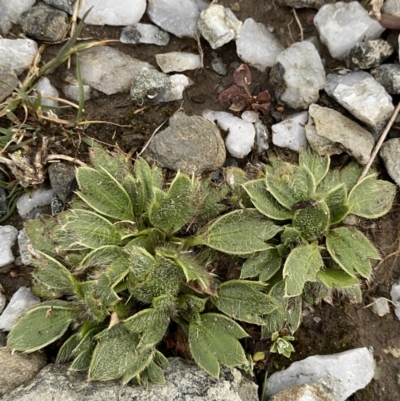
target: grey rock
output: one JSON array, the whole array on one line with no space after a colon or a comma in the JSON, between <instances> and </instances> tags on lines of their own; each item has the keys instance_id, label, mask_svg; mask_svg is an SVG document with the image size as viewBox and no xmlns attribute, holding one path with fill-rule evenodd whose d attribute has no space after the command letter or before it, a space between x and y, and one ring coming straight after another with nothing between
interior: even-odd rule
<instances>
[{"instance_id":1,"label":"grey rock","mask_svg":"<svg viewBox=\"0 0 400 401\"><path fill-rule=\"evenodd\" d=\"M312 43L320 55L321 57L322 49L322 44L318 36L311 36L307 38L306 37L305 41Z\"/></svg>"},{"instance_id":2,"label":"grey rock","mask_svg":"<svg viewBox=\"0 0 400 401\"><path fill-rule=\"evenodd\" d=\"M312 356L300 361L292 363L288 369L274 373L268 379L266 394L268 398L286 388L303 384L312 384L322 379L325 385L331 388L333 397L337 401L344 401L352 394L356 391L365 387L372 379L374 375L375 363L372 352L366 348L359 348L332 355L321 355Z\"/></svg>"},{"instance_id":3,"label":"grey rock","mask_svg":"<svg viewBox=\"0 0 400 401\"><path fill-rule=\"evenodd\" d=\"M73 14L75 4L77 0L44 0L45 2L46 3L55 7L66 12L71 15Z\"/></svg>"},{"instance_id":4,"label":"grey rock","mask_svg":"<svg viewBox=\"0 0 400 401\"><path fill-rule=\"evenodd\" d=\"M223 61L222 58L215 56L217 57L214 57L211 63L211 66L214 71L218 74L223 76L227 75L227 70L226 65Z\"/></svg>"},{"instance_id":5,"label":"grey rock","mask_svg":"<svg viewBox=\"0 0 400 401\"><path fill-rule=\"evenodd\" d=\"M396 16L400 16L400 2L397 0L385 0L385 1L382 8L382 12L387 14Z\"/></svg>"},{"instance_id":6,"label":"grey rock","mask_svg":"<svg viewBox=\"0 0 400 401\"><path fill-rule=\"evenodd\" d=\"M166 31L171 33L179 37L196 37L196 26L200 13L198 6L194 0L148 0L147 13L151 21Z\"/></svg>"},{"instance_id":7,"label":"grey rock","mask_svg":"<svg viewBox=\"0 0 400 401\"><path fill-rule=\"evenodd\" d=\"M52 189L37 189L29 193L25 193L20 196L17 201L16 206L19 214L23 219L27 219L34 218L37 212L41 212L42 208L47 206L51 204L52 197L54 192Z\"/></svg>"},{"instance_id":8,"label":"grey rock","mask_svg":"<svg viewBox=\"0 0 400 401\"><path fill-rule=\"evenodd\" d=\"M36 0L0 0L0 34L7 34L11 28L13 23L17 23L19 18L22 13L30 9L34 5Z\"/></svg>"},{"instance_id":9,"label":"grey rock","mask_svg":"<svg viewBox=\"0 0 400 401\"><path fill-rule=\"evenodd\" d=\"M317 382L316 384L305 384L288 388L281 391L270 398L269 401L336 401L332 394L330 389Z\"/></svg>"},{"instance_id":10,"label":"grey rock","mask_svg":"<svg viewBox=\"0 0 400 401\"><path fill-rule=\"evenodd\" d=\"M21 261L22 264L28 266L26 265L31 265L32 261L32 255L30 251L31 243L31 242L24 229L19 231L18 236L18 243Z\"/></svg>"},{"instance_id":11,"label":"grey rock","mask_svg":"<svg viewBox=\"0 0 400 401\"><path fill-rule=\"evenodd\" d=\"M12 263L15 259L11 249L17 239L18 231L15 227L8 225L0 226L0 239L1 237L0 246L0 267L6 266Z\"/></svg>"},{"instance_id":12,"label":"grey rock","mask_svg":"<svg viewBox=\"0 0 400 401\"><path fill-rule=\"evenodd\" d=\"M114 94L120 92L127 91L131 88L132 79L138 75L143 68L153 68L150 64L134 58L111 47L105 46L97 46L79 53L79 61L81 72L81 76L83 83L92 87L108 95Z\"/></svg>"},{"instance_id":13,"label":"grey rock","mask_svg":"<svg viewBox=\"0 0 400 401\"><path fill-rule=\"evenodd\" d=\"M383 86L388 93L393 94L400 94L400 64L384 64L372 70L371 69L371 73L376 80Z\"/></svg>"},{"instance_id":14,"label":"grey rock","mask_svg":"<svg viewBox=\"0 0 400 401\"><path fill-rule=\"evenodd\" d=\"M332 57L342 60L346 57L353 46L360 41L367 39L378 39L385 29L376 21L371 18L358 1L352 1L348 3L339 1L334 4L327 4L320 9L314 18L314 23L319 33L322 43L327 46Z\"/></svg>"},{"instance_id":15,"label":"grey rock","mask_svg":"<svg viewBox=\"0 0 400 401\"><path fill-rule=\"evenodd\" d=\"M165 374L166 383L162 385L149 384L147 387L135 385L121 386L119 382L88 382L84 373L69 372L67 365L48 365L29 383L4 396L2 401L44 401L67 400L104 401L132 400L163 401L258 401L256 384L245 379L238 370L225 368L221 369L221 376L219 380L210 376L192 362L183 360L179 358L172 358Z\"/></svg>"},{"instance_id":16,"label":"grey rock","mask_svg":"<svg viewBox=\"0 0 400 401\"><path fill-rule=\"evenodd\" d=\"M382 39L377 39L375 40L369 40L357 43L350 51L348 58L349 58L351 68L355 70L362 69L370 69L378 66L392 55L395 49L389 43Z\"/></svg>"},{"instance_id":17,"label":"grey rock","mask_svg":"<svg viewBox=\"0 0 400 401\"><path fill-rule=\"evenodd\" d=\"M169 43L170 37L168 33L151 24L147 24L137 23L138 24L131 25L124 28L121 33L120 40L122 43L129 44L136 44L140 43L149 44L153 44L161 46L165 46Z\"/></svg>"},{"instance_id":18,"label":"grey rock","mask_svg":"<svg viewBox=\"0 0 400 401\"><path fill-rule=\"evenodd\" d=\"M163 92L171 88L171 82L169 76L165 74L152 69L145 68L135 77L134 77L132 81L130 94L134 102L142 105L142 104L151 100L155 97L158 93Z\"/></svg>"},{"instance_id":19,"label":"grey rock","mask_svg":"<svg viewBox=\"0 0 400 401\"><path fill-rule=\"evenodd\" d=\"M171 85L170 89L165 89L167 90L162 91L152 99L150 101L151 104L158 104L164 102L168 102L176 100L179 100L183 98L183 92L186 87L192 85L193 81L189 78L183 74L174 74L169 76L170 81Z\"/></svg>"},{"instance_id":20,"label":"grey rock","mask_svg":"<svg viewBox=\"0 0 400 401\"><path fill-rule=\"evenodd\" d=\"M14 389L19 386L32 380L46 364L46 357L44 353L35 352L29 354L17 353L13 353L5 347L0 347L0 365L2 368L2 373L0 376L0 397L11 392Z\"/></svg>"},{"instance_id":21,"label":"grey rock","mask_svg":"<svg viewBox=\"0 0 400 401\"><path fill-rule=\"evenodd\" d=\"M398 186L400 186L400 138L392 138L383 143L380 152L380 156L384 163L386 169L388 173Z\"/></svg>"},{"instance_id":22,"label":"grey rock","mask_svg":"<svg viewBox=\"0 0 400 401\"><path fill-rule=\"evenodd\" d=\"M309 105L316 102L319 98L319 91L324 88L325 82L325 71L318 53L315 47L310 43L306 41L294 44L279 54L276 58L275 63L270 72L270 80L275 89L275 93L277 98L288 106L294 109L307 109Z\"/></svg>"},{"instance_id":23,"label":"grey rock","mask_svg":"<svg viewBox=\"0 0 400 401\"><path fill-rule=\"evenodd\" d=\"M171 52L167 53L157 54L155 57L157 63L161 69L164 73L175 72L180 72L188 70L192 70L197 69L201 67L201 60L200 55L192 53L184 52Z\"/></svg>"},{"instance_id":24,"label":"grey rock","mask_svg":"<svg viewBox=\"0 0 400 401\"><path fill-rule=\"evenodd\" d=\"M155 136L144 154L147 157L155 160L162 166L176 171L179 170L190 174L194 173L199 174L205 171L217 169L223 165L226 155L224 143L219 131L214 123L200 116L188 116L183 113L176 113L170 120L170 126Z\"/></svg>"},{"instance_id":25,"label":"grey rock","mask_svg":"<svg viewBox=\"0 0 400 401\"><path fill-rule=\"evenodd\" d=\"M278 5L283 6L298 8L315 8L319 9L326 4L333 3L337 0L275 0Z\"/></svg>"},{"instance_id":26,"label":"grey rock","mask_svg":"<svg viewBox=\"0 0 400 401\"><path fill-rule=\"evenodd\" d=\"M62 75L62 79L63 83L61 84L61 88L64 94L67 98L77 102L79 102L79 98L80 94L79 84L78 80L74 76L74 75L67 70ZM92 90L90 86L83 84L83 92L85 101L90 99Z\"/></svg>"},{"instance_id":27,"label":"grey rock","mask_svg":"<svg viewBox=\"0 0 400 401\"><path fill-rule=\"evenodd\" d=\"M30 39L0 39L0 66L5 67L9 67L13 69L17 75L22 74L25 70L29 68L38 50L36 42Z\"/></svg>"},{"instance_id":28,"label":"grey rock","mask_svg":"<svg viewBox=\"0 0 400 401\"><path fill-rule=\"evenodd\" d=\"M284 147L298 152L302 148L308 148L308 143L306 138L305 125L308 119L308 112L304 111L304 112L297 113L291 116L279 123L271 126L272 134L272 140L274 144L279 147Z\"/></svg>"},{"instance_id":29,"label":"grey rock","mask_svg":"<svg viewBox=\"0 0 400 401\"><path fill-rule=\"evenodd\" d=\"M277 39L267 28L264 24L258 23L249 17L244 23L236 41L237 53L240 58L245 62L251 65L261 71L265 71L267 67L273 66L276 57L283 49L283 47Z\"/></svg>"},{"instance_id":30,"label":"grey rock","mask_svg":"<svg viewBox=\"0 0 400 401\"><path fill-rule=\"evenodd\" d=\"M64 209L65 204L64 204L56 193L54 193L52 198L51 205L51 212L52 216L56 216L61 213Z\"/></svg>"},{"instance_id":31,"label":"grey rock","mask_svg":"<svg viewBox=\"0 0 400 401\"><path fill-rule=\"evenodd\" d=\"M353 121L344 116L335 110L319 106L315 104L310 106L309 111L309 120L306 126L306 133L307 139L311 147L318 153L322 155L326 155L339 154L343 152L347 152L355 158L358 163L365 165L369 160L374 144L373 136L365 129Z\"/></svg>"},{"instance_id":32,"label":"grey rock","mask_svg":"<svg viewBox=\"0 0 400 401\"><path fill-rule=\"evenodd\" d=\"M14 70L9 66L0 66L0 102L4 101L7 97L11 95L14 90L13 88L18 86L18 78Z\"/></svg>"},{"instance_id":33,"label":"grey rock","mask_svg":"<svg viewBox=\"0 0 400 401\"><path fill-rule=\"evenodd\" d=\"M328 74L325 87L325 91L359 120L367 125L368 128L375 134L379 133L393 113L394 109L390 95L385 90L381 84L379 84L369 73L362 71L348 73L348 75Z\"/></svg>"},{"instance_id":34,"label":"grey rock","mask_svg":"<svg viewBox=\"0 0 400 401\"><path fill-rule=\"evenodd\" d=\"M50 80L46 77L41 77L35 86L35 91L40 93L42 97L40 103L41 106L51 107L52 112L57 113L57 109L59 104L57 100L46 98L46 96L55 97L55 98L59 97L59 93L57 89L51 84ZM36 99L36 96L32 97Z\"/></svg>"},{"instance_id":35,"label":"grey rock","mask_svg":"<svg viewBox=\"0 0 400 401\"><path fill-rule=\"evenodd\" d=\"M69 27L68 15L65 12L42 3L25 12L20 16L19 24L24 32L29 36L48 42L58 42L62 40L67 32Z\"/></svg>"},{"instance_id":36,"label":"grey rock","mask_svg":"<svg viewBox=\"0 0 400 401\"><path fill-rule=\"evenodd\" d=\"M40 299L31 292L28 288L24 287L20 287L17 292L13 295L8 304L3 312L0 317L0 330L6 331L10 331L24 313L36 304L40 303Z\"/></svg>"},{"instance_id":37,"label":"grey rock","mask_svg":"<svg viewBox=\"0 0 400 401\"><path fill-rule=\"evenodd\" d=\"M0 314L1 314L5 307L6 303L6 298L5 294L2 293L0 289Z\"/></svg>"},{"instance_id":38,"label":"grey rock","mask_svg":"<svg viewBox=\"0 0 400 401\"><path fill-rule=\"evenodd\" d=\"M388 300L385 298L373 298L370 300L374 303L371 306L371 311L381 317L386 315L390 313L390 308Z\"/></svg>"},{"instance_id":39,"label":"grey rock","mask_svg":"<svg viewBox=\"0 0 400 401\"><path fill-rule=\"evenodd\" d=\"M63 203L66 203L75 188L76 184L75 173L75 169L72 165L64 163L54 163L49 166L48 171L51 186L54 191L58 196Z\"/></svg>"},{"instance_id":40,"label":"grey rock","mask_svg":"<svg viewBox=\"0 0 400 401\"><path fill-rule=\"evenodd\" d=\"M209 43L212 48L216 49L236 38L240 33L242 25L242 22L237 19L235 15L231 10L220 5L214 4L201 12L197 25L197 27L201 34Z\"/></svg>"},{"instance_id":41,"label":"grey rock","mask_svg":"<svg viewBox=\"0 0 400 401\"><path fill-rule=\"evenodd\" d=\"M393 304L394 302L395 310L395 314L398 320L400 320L400 282L397 282L392 285L391 291L390 293Z\"/></svg>"}]
</instances>

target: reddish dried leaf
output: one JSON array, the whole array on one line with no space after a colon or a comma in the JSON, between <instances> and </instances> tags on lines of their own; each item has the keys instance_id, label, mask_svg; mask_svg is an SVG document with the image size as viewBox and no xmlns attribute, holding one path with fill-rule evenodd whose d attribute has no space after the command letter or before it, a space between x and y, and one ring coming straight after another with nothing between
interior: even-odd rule
<instances>
[{"instance_id":1,"label":"reddish dried leaf","mask_svg":"<svg viewBox=\"0 0 400 401\"><path fill-rule=\"evenodd\" d=\"M241 89L237 86L236 85L232 85L232 86L221 92L218 98L219 102L223 102L235 99L236 98L241 95Z\"/></svg>"},{"instance_id":2,"label":"reddish dried leaf","mask_svg":"<svg viewBox=\"0 0 400 401\"><path fill-rule=\"evenodd\" d=\"M252 80L251 73L249 68L246 64L242 64L234 71L233 78L234 76L234 81L237 86L246 88L247 86L251 84Z\"/></svg>"},{"instance_id":3,"label":"reddish dried leaf","mask_svg":"<svg viewBox=\"0 0 400 401\"><path fill-rule=\"evenodd\" d=\"M258 104L256 103L252 103L251 106L253 110L258 111L267 111L270 107L271 103L267 102L269 103Z\"/></svg>"},{"instance_id":4,"label":"reddish dried leaf","mask_svg":"<svg viewBox=\"0 0 400 401\"><path fill-rule=\"evenodd\" d=\"M261 92L255 97L256 102L259 103L265 103L269 102L271 98L268 90L265 90Z\"/></svg>"}]
</instances>

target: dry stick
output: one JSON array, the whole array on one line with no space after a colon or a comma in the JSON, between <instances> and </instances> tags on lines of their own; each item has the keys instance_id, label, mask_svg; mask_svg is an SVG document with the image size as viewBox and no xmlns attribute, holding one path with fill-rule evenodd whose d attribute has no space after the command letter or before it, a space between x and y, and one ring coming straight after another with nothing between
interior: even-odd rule
<instances>
[{"instance_id":1,"label":"dry stick","mask_svg":"<svg viewBox=\"0 0 400 401\"><path fill-rule=\"evenodd\" d=\"M167 119L163 121L161 125L160 125L156 128L147 142L140 152L138 153L137 157L139 157L146 149L149 145L151 141L155 135L168 120L169 119Z\"/></svg>"},{"instance_id":2,"label":"dry stick","mask_svg":"<svg viewBox=\"0 0 400 401\"><path fill-rule=\"evenodd\" d=\"M357 182L358 184L366 175L381 147L384 141L398 114L400 110L400 102L399 102L396 108L393 113L393 114L381 135L378 141L368 162L364 168Z\"/></svg>"},{"instance_id":3,"label":"dry stick","mask_svg":"<svg viewBox=\"0 0 400 401\"><path fill-rule=\"evenodd\" d=\"M52 154L47 156L47 161L51 161L53 160L55 161L60 160L64 160L72 162L84 167L87 167L87 164L75 158L69 156L58 154Z\"/></svg>"},{"instance_id":4,"label":"dry stick","mask_svg":"<svg viewBox=\"0 0 400 401\"><path fill-rule=\"evenodd\" d=\"M299 27L300 31L300 38L302 42L304 39L304 30L299 19L295 7L294 9L293 7L292 12L294 15L296 21Z\"/></svg>"}]
</instances>

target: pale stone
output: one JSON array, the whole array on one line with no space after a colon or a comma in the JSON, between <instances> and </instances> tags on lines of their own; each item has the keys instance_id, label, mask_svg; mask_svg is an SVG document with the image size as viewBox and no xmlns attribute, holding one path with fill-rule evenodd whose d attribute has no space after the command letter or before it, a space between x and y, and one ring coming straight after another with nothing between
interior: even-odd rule
<instances>
[{"instance_id":1,"label":"pale stone","mask_svg":"<svg viewBox=\"0 0 400 401\"><path fill-rule=\"evenodd\" d=\"M147 13L152 22L162 28L162 29L179 37L196 37L196 26L200 13L198 6L194 0L148 0Z\"/></svg>"},{"instance_id":2,"label":"pale stone","mask_svg":"<svg viewBox=\"0 0 400 401\"><path fill-rule=\"evenodd\" d=\"M371 307L371 310L376 314L381 317L386 315L390 313L390 308L388 300L385 298L373 298L371 299L373 303Z\"/></svg>"},{"instance_id":3,"label":"pale stone","mask_svg":"<svg viewBox=\"0 0 400 401\"><path fill-rule=\"evenodd\" d=\"M36 0L0 0L0 33L6 35L12 26L12 23L16 24L18 22L20 15L24 12L28 10L35 4ZM0 54L0 59L2 58Z\"/></svg>"},{"instance_id":4,"label":"pale stone","mask_svg":"<svg viewBox=\"0 0 400 401\"><path fill-rule=\"evenodd\" d=\"M359 120L367 125L370 130L375 134L379 133L393 113L394 109L391 96L385 91L384 87L380 84L368 73L364 71L350 72L346 75L329 74L326 80L325 91Z\"/></svg>"},{"instance_id":5,"label":"pale stone","mask_svg":"<svg viewBox=\"0 0 400 401\"><path fill-rule=\"evenodd\" d=\"M12 263L15 259L11 249L17 239L18 231L15 227L8 225L4 226L0 226L0 267L6 266Z\"/></svg>"},{"instance_id":6,"label":"pale stone","mask_svg":"<svg viewBox=\"0 0 400 401\"><path fill-rule=\"evenodd\" d=\"M120 38L120 42L127 44L136 44L140 43L147 44L153 44L161 46L165 46L169 43L170 37L168 33L151 24L146 24L138 23L126 27L122 30Z\"/></svg>"},{"instance_id":7,"label":"pale stone","mask_svg":"<svg viewBox=\"0 0 400 401\"><path fill-rule=\"evenodd\" d=\"M385 0L381 11L384 13L400 17L400 1L398 0Z\"/></svg>"},{"instance_id":8,"label":"pale stone","mask_svg":"<svg viewBox=\"0 0 400 401\"><path fill-rule=\"evenodd\" d=\"M19 215L24 219L33 218L38 209L51 204L52 198L54 191L51 189L46 190L42 189L37 189L30 193L25 193L20 196L17 201L16 205Z\"/></svg>"},{"instance_id":9,"label":"pale stone","mask_svg":"<svg viewBox=\"0 0 400 401\"><path fill-rule=\"evenodd\" d=\"M314 17L314 23L320 35L321 40L328 48L332 57L342 60L348 55L351 49L356 43L366 39L378 39L385 29L379 23L371 18L359 2L355 1L345 3L340 1L333 4L328 4L322 7Z\"/></svg>"},{"instance_id":10,"label":"pale stone","mask_svg":"<svg viewBox=\"0 0 400 401\"><path fill-rule=\"evenodd\" d=\"M155 57L157 63L161 69L164 73L175 72L180 72L188 70L192 70L197 69L201 67L201 60L200 55L192 53L182 52L172 52L168 53L158 54Z\"/></svg>"},{"instance_id":11,"label":"pale stone","mask_svg":"<svg viewBox=\"0 0 400 401\"><path fill-rule=\"evenodd\" d=\"M202 35L209 43L212 48L216 49L236 38L240 34L242 26L242 22L237 19L235 15L231 10L220 5L212 5L204 10L200 15L197 26Z\"/></svg>"},{"instance_id":12,"label":"pale stone","mask_svg":"<svg viewBox=\"0 0 400 401\"><path fill-rule=\"evenodd\" d=\"M192 80L183 74L174 74L169 76L171 87L161 92L155 97L151 101L152 104L158 104L164 102L168 102L177 100L181 100L183 97L183 91L189 86L193 84Z\"/></svg>"},{"instance_id":13,"label":"pale stone","mask_svg":"<svg viewBox=\"0 0 400 401\"><path fill-rule=\"evenodd\" d=\"M331 390L319 382L314 384L305 384L288 388L281 391L270 398L269 401L337 401L333 395Z\"/></svg>"},{"instance_id":14,"label":"pale stone","mask_svg":"<svg viewBox=\"0 0 400 401\"><path fill-rule=\"evenodd\" d=\"M393 304L394 302L395 310L395 314L398 320L400 320L400 282L397 282L392 285L391 291L390 293Z\"/></svg>"},{"instance_id":15,"label":"pale stone","mask_svg":"<svg viewBox=\"0 0 400 401\"><path fill-rule=\"evenodd\" d=\"M371 73L378 83L382 85L389 94L400 94L400 64L384 64L372 70L371 69Z\"/></svg>"},{"instance_id":16,"label":"pale stone","mask_svg":"<svg viewBox=\"0 0 400 401\"><path fill-rule=\"evenodd\" d=\"M52 109L57 109L59 105L57 100L46 98L46 96L59 98L59 94L56 88L51 84L50 80L46 77L41 77L35 86L35 90L40 93L42 97L41 100L41 106L51 107L53 112L55 111ZM49 109L43 109L46 111Z\"/></svg>"},{"instance_id":17,"label":"pale stone","mask_svg":"<svg viewBox=\"0 0 400 401\"><path fill-rule=\"evenodd\" d=\"M67 98L76 102L79 102L80 91L79 84L78 80L70 72L66 72L63 77L63 83L61 86L62 91ZM84 84L82 84L83 90L83 96L85 101L91 99L91 86Z\"/></svg>"},{"instance_id":18,"label":"pale stone","mask_svg":"<svg viewBox=\"0 0 400 401\"><path fill-rule=\"evenodd\" d=\"M302 148L306 149L308 147L308 143L306 138L305 125L308 119L308 112L300 112L302 113L297 113L291 116L279 123L271 126L272 134L272 140L274 144L279 147L284 147L288 148L297 152Z\"/></svg>"},{"instance_id":19,"label":"pale stone","mask_svg":"<svg viewBox=\"0 0 400 401\"><path fill-rule=\"evenodd\" d=\"M77 0L44 0L46 3L51 5L66 12L71 15L73 14L75 4Z\"/></svg>"},{"instance_id":20,"label":"pale stone","mask_svg":"<svg viewBox=\"0 0 400 401\"><path fill-rule=\"evenodd\" d=\"M30 39L0 39L0 66L5 67L9 67L13 69L17 75L21 74L27 69L28 69L37 53L38 49L36 42Z\"/></svg>"},{"instance_id":21,"label":"pale stone","mask_svg":"<svg viewBox=\"0 0 400 401\"><path fill-rule=\"evenodd\" d=\"M85 24L102 25L125 26L134 24L140 21L146 9L146 0L117 0L119 1L111 0L86 0L81 2L78 13L79 18L82 18L85 13L91 8L92 8L85 20Z\"/></svg>"},{"instance_id":22,"label":"pale stone","mask_svg":"<svg viewBox=\"0 0 400 401\"><path fill-rule=\"evenodd\" d=\"M400 187L400 138L395 138L385 141L383 144L380 151L380 156L384 163L386 169L388 173L395 183Z\"/></svg>"},{"instance_id":23,"label":"pale stone","mask_svg":"<svg viewBox=\"0 0 400 401\"><path fill-rule=\"evenodd\" d=\"M13 93L15 87L19 86L18 85L18 78L15 72L11 67L7 66L0 66L0 103Z\"/></svg>"},{"instance_id":24,"label":"pale stone","mask_svg":"<svg viewBox=\"0 0 400 401\"><path fill-rule=\"evenodd\" d=\"M258 23L248 17L243 24L240 34L236 40L237 54L242 60L261 71L265 71L267 67L271 67L274 63L276 56L283 50L283 46L280 43L264 24Z\"/></svg>"}]
</instances>

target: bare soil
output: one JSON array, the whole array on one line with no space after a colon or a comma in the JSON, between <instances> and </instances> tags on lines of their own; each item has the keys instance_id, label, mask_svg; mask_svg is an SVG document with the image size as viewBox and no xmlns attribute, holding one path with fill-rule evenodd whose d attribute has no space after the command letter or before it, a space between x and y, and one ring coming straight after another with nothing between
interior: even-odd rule
<instances>
[{"instance_id":1,"label":"bare soil","mask_svg":"<svg viewBox=\"0 0 400 401\"><path fill-rule=\"evenodd\" d=\"M400 324L393 312L383 317L376 316L368 306L376 297L390 298L390 286L400 278L400 202L398 197L390 213L378 220L361 222L358 227L373 241L381 253L383 260L377 264L371 281L362 283L363 299L361 304L351 304L345 297L333 297L333 306L324 302L312 309L295 335L295 352L290 360L269 353L270 341L260 341L257 331L244 344L248 352L264 351L268 359L256 365L256 378L261 385L267 371L270 376L274 371L286 368L291 362L318 354L331 354L358 347L373 347L377 366L376 378L364 389L359 391L349 399L355 401L392 401L400 398L400 360L388 352L392 348L400 350ZM189 115L199 115L206 109L227 111L229 105L218 103L218 94L232 84L232 72L241 62L236 53L235 43L231 43L214 51L203 39L200 43L204 56L204 68L186 73L195 83L185 91L183 100L142 109L132 104L128 93L107 96L99 93L85 104L85 120L103 121L121 125L93 124L78 128L68 128L50 124L40 127L42 133L55 138L50 145L51 152L65 154L87 162L87 151L86 138L92 138L109 147L117 146L126 152L140 151L152 133L176 111L181 107ZM236 1L222 0L218 3L233 8L236 15L242 21L250 17L273 28L273 32L285 47L301 39L300 28L290 8L277 7L272 0L242 0ZM171 35L171 42L165 47L146 45L130 46L116 42L111 45L126 53L155 65L155 54L173 51L198 52L198 43L190 39L180 39ZM0 283L9 299L21 285L31 285L30 268L13 266L7 272L0 272ZM93 39L119 39L121 27L86 27L81 37ZM305 39L317 33L312 21L316 10L302 9L297 11ZM182 333L176 332L166 342L165 346L171 354L187 355L187 349L182 341ZM228 75L221 77L211 69L212 52L217 53L229 67ZM254 86L273 91L268 82L268 74L252 69ZM51 45L45 49L42 60L46 61L54 57L61 45ZM321 95L320 104L338 109L348 115L340 106L326 96ZM340 65L325 52L325 59L328 72ZM72 121L76 118L74 109L65 109L60 117ZM6 223L21 228L23 224L15 213ZM271 144L271 151L285 157L295 157L288 151L276 149ZM260 118L269 127L274 121L269 113ZM60 71L49 78L57 87ZM251 154L245 162L254 163L258 158ZM383 178L387 178L383 167L377 162ZM276 112L279 105L274 103L271 111ZM346 158L337 158L337 163L344 163ZM235 163L231 157L226 163ZM12 34L19 34L16 28ZM28 121L34 126L36 121ZM244 161L235 161L242 165Z\"/></svg>"}]
</instances>

